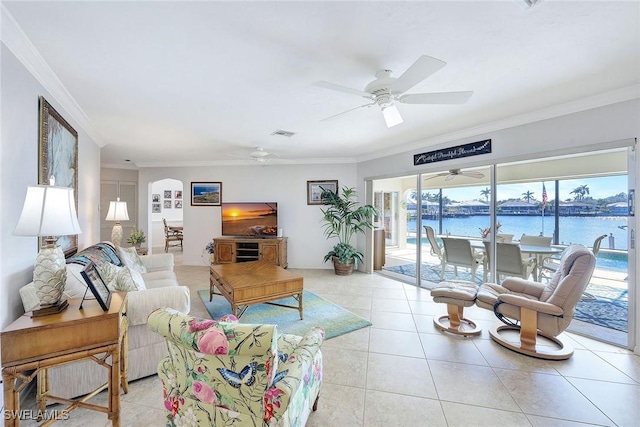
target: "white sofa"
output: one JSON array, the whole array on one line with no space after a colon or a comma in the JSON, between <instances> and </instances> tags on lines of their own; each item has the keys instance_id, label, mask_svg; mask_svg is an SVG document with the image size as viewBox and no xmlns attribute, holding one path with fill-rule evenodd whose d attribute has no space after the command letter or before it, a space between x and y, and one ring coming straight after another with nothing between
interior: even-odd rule
<instances>
[{"instance_id":1,"label":"white sofa","mask_svg":"<svg viewBox=\"0 0 640 427\"><path fill-rule=\"evenodd\" d=\"M174 270L173 254L162 253L140 257L148 272L142 275L147 289L128 292L128 313L129 327L128 381L156 374L159 361L167 356L167 348L164 338L150 331L146 325L148 315L157 308L169 307L184 313L190 313L190 293L187 287L179 285ZM51 388L54 395L70 398L88 393L106 382L107 371L94 362L84 361L50 369ZM79 264L69 263L67 267L67 281L65 287L65 296L69 298L82 297L87 287L80 273L85 267ZM39 304L33 282L19 289L25 311L30 311ZM82 255L83 251L76 255Z\"/></svg>"}]
</instances>

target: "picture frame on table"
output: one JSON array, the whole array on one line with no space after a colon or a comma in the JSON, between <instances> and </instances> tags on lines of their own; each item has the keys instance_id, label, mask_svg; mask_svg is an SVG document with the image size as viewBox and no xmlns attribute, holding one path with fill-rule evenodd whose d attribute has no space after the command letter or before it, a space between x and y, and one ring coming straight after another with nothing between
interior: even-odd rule
<instances>
[{"instance_id":1,"label":"picture frame on table","mask_svg":"<svg viewBox=\"0 0 640 427\"><path fill-rule=\"evenodd\" d=\"M221 206L221 200L222 182L191 182L191 206Z\"/></svg>"},{"instance_id":2,"label":"picture frame on table","mask_svg":"<svg viewBox=\"0 0 640 427\"><path fill-rule=\"evenodd\" d=\"M111 292L100 275L94 262L89 262L81 272L81 274L95 298L98 302L103 311L108 311L110 306Z\"/></svg>"},{"instance_id":3,"label":"picture frame on table","mask_svg":"<svg viewBox=\"0 0 640 427\"><path fill-rule=\"evenodd\" d=\"M307 205L323 205L321 194L326 190L334 192L334 193L338 191L338 180L313 180L311 181L307 181Z\"/></svg>"},{"instance_id":4,"label":"picture frame on table","mask_svg":"<svg viewBox=\"0 0 640 427\"><path fill-rule=\"evenodd\" d=\"M38 155L39 159L38 168L38 185L50 185L51 176L55 178L55 186L73 188L76 212L79 216L78 207L78 133L46 100L43 96L39 96L39 104ZM59 237L56 242L67 258L73 255L78 251L78 235L68 235ZM44 237L38 237L38 247L42 247L44 243Z\"/></svg>"}]
</instances>

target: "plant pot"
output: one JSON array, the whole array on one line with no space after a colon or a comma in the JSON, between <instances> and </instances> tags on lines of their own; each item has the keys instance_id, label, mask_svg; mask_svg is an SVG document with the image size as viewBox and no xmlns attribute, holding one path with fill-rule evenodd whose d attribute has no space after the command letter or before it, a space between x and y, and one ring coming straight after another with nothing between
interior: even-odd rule
<instances>
[{"instance_id":1,"label":"plant pot","mask_svg":"<svg viewBox=\"0 0 640 427\"><path fill-rule=\"evenodd\" d=\"M344 264L339 261L337 257L333 257L334 270L336 275L344 275L342 276L351 275L353 272L355 261L353 257L348 264Z\"/></svg>"}]
</instances>

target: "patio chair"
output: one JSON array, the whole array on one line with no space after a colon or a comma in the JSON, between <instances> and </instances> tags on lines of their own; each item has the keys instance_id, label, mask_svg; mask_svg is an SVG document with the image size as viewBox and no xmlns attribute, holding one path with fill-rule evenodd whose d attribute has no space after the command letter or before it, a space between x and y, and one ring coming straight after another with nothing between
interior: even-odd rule
<instances>
[{"instance_id":1,"label":"patio chair","mask_svg":"<svg viewBox=\"0 0 640 427\"><path fill-rule=\"evenodd\" d=\"M502 285L484 282L477 293L476 306L493 311L504 324L492 327L489 333L492 339L503 346L517 352L533 357L552 360L567 360L573 353L571 346L558 337L569 325L573 319L575 308L590 280L595 267L595 257L589 249L581 245L571 245L562 254L559 267L548 284L544 284L515 277L506 278ZM514 340L513 334L508 331L518 331L520 340ZM544 338L541 343L537 345L538 336Z\"/></svg>"},{"instance_id":2,"label":"patio chair","mask_svg":"<svg viewBox=\"0 0 640 427\"><path fill-rule=\"evenodd\" d=\"M544 259L540 269L541 274L541 278L546 278L548 281L557 270L559 265L560 256L552 256ZM594 255L598 254L601 244L602 240L608 236L605 234L600 236L595 239L591 250Z\"/></svg>"},{"instance_id":3,"label":"patio chair","mask_svg":"<svg viewBox=\"0 0 640 427\"><path fill-rule=\"evenodd\" d=\"M432 256L437 256L440 262L440 267L443 272L444 270L444 257L443 250L438 243L433 228L429 226L424 226L427 238L429 242L431 247L430 252Z\"/></svg>"},{"instance_id":4,"label":"patio chair","mask_svg":"<svg viewBox=\"0 0 640 427\"><path fill-rule=\"evenodd\" d=\"M536 266L536 256L524 257L518 244L510 243L502 243L498 242L496 246L497 253L496 257L497 263L497 278L493 280L500 284L500 278L512 276L528 279ZM484 269L483 281L487 281L490 262L490 242L484 242L485 246Z\"/></svg>"},{"instance_id":5,"label":"patio chair","mask_svg":"<svg viewBox=\"0 0 640 427\"><path fill-rule=\"evenodd\" d=\"M181 230L175 230L168 226L165 217L161 220L163 221L165 237L165 252L168 252L169 247L174 246L180 246L183 250L183 235ZM177 242L172 244L171 242Z\"/></svg>"},{"instance_id":6,"label":"patio chair","mask_svg":"<svg viewBox=\"0 0 640 427\"><path fill-rule=\"evenodd\" d=\"M519 240L520 245L525 245L545 247L550 247L552 242L552 237L527 235L523 234Z\"/></svg>"},{"instance_id":7,"label":"patio chair","mask_svg":"<svg viewBox=\"0 0 640 427\"><path fill-rule=\"evenodd\" d=\"M468 239L448 237L442 237L444 252L441 274L441 279L443 279L445 271L447 265L452 265L454 268L454 273L457 277L458 275L457 267L462 267L469 268L471 272L472 281L475 281L476 272L479 265L483 265L484 259L484 254L480 253L474 251L470 241Z\"/></svg>"}]
</instances>

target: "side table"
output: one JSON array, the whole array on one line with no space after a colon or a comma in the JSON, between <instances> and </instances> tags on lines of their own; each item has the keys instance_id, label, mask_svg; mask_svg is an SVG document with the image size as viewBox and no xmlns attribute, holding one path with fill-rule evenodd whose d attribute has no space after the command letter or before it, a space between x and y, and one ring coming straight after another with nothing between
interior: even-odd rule
<instances>
[{"instance_id":1,"label":"side table","mask_svg":"<svg viewBox=\"0 0 640 427\"><path fill-rule=\"evenodd\" d=\"M104 412L116 427L120 425L119 415L120 411L119 391L121 384L125 393L128 391L127 380L128 321L126 316L127 306L126 293L113 293L111 300L109 310L103 312L96 300L84 300L83 309L79 309L82 298L70 299L68 308L60 313L33 318L27 313L19 318L0 333L2 373L4 390L4 419L7 427L20 426L20 415L25 415L24 411L20 411L20 393L33 379L37 378L37 398L39 415L45 414L46 402L50 401L68 404L67 408L59 412L59 419L66 417L68 413L79 407ZM85 359L92 360L108 369L108 377L106 383L93 392L76 400L68 399L52 395L48 379L48 368ZM108 406L100 406L86 401L106 388L108 389ZM49 425L58 419L47 419L41 426ZM111 356L111 364L106 360Z\"/></svg>"}]
</instances>

